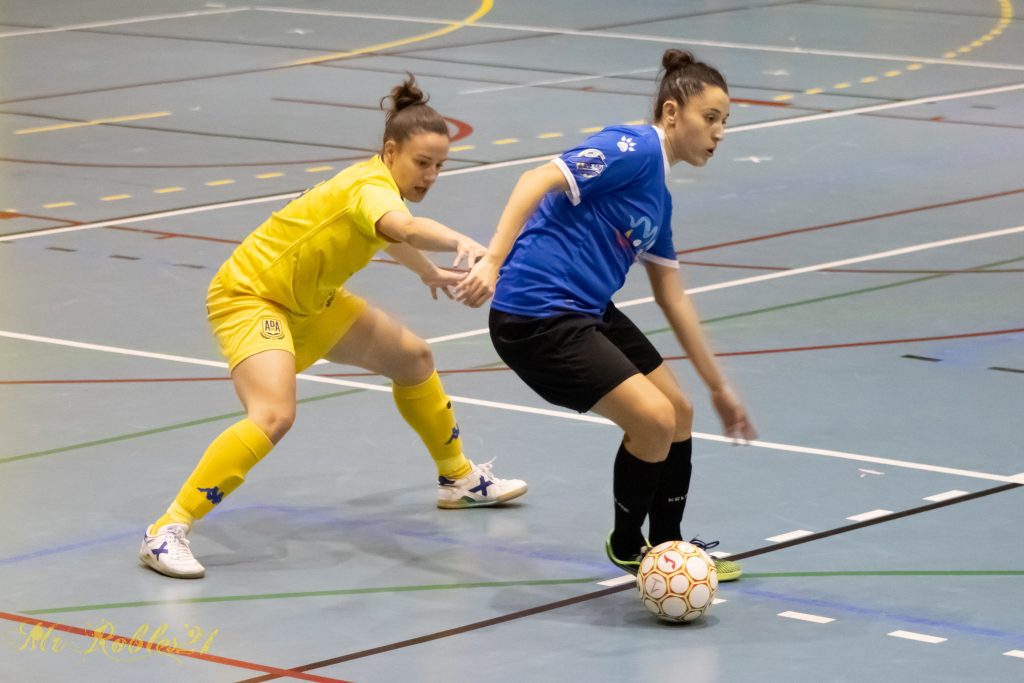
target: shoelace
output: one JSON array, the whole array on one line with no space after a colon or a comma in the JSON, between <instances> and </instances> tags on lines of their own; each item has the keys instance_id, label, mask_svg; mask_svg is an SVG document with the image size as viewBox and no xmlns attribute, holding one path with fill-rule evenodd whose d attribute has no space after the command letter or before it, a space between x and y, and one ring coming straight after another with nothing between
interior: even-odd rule
<instances>
[{"instance_id":1,"label":"shoelace","mask_svg":"<svg viewBox=\"0 0 1024 683\"><path fill-rule=\"evenodd\" d=\"M476 469L483 473L488 479L495 480L492 470L493 464L497 457L493 457L492 459L484 463L478 464L476 465Z\"/></svg>"},{"instance_id":2,"label":"shoelace","mask_svg":"<svg viewBox=\"0 0 1024 683\"><path fill-rule=\"evenodd\" d=\"M167 532L170 537L167 548L169 557L176 560L185 557L191 557L190 544L189 540L185 536L185 531L181 528L176 528Z\"/></svg>"},{"instance_id":3,"label":"shoelace","mask_svg":"<svg viewBox=\"0 0 1024 683\"><path fill-rule=\"evenodd\" d=\"M721 543L717 540L709 542L703 541L696 537L694 537L688 542L691 544L705 551L711 550L717 547Z\"/></svg>"}]
</instances>

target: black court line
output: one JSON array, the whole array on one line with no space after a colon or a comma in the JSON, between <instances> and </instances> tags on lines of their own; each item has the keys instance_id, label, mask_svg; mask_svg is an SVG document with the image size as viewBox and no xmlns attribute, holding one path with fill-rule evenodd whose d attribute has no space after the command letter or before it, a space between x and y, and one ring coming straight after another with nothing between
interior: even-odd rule
<instances>
[{"instance_id":1,"label":"black court line","mask_svg":"<svg viewBox=\"0 0 1024 683\"><path fill-rule=\"evenodd\" d=\"M996 366L992 366L987 369L998 371L1013 373L1019 373L1024 374L1024 369L1019 369L1006 367Z\"/></svg>"},{"instance_id":2,"label":"black court line","mask_svg":"<svg viewBox=\"0 0 1024 683\"><path fill-rule=\"evenodd\" d=\"M905 354L900 357L909 359L925 361L934 362L941 362L941 359L937 358L923 356L911 354Z\"/></svg>"},{"instance_id":3,"label":"black court line","mask_svg":"<svg viewBox=\"0 0 1024 683\"><path fill-rule=\"evenodd\" d=\"M489 627L600 598L631 589L635 586L631 583L616 586L553 602L441 631L291 668L290 671L303 672L368 657ZM841 534L878 524L903 518L1022 487L1024 484L1008 483L1002 485L879 517L755 549L730 555L730 560L741 560ZM236 683L261 683L281 678L271 674L242 680Z\"/></svg>"}]
</instances>

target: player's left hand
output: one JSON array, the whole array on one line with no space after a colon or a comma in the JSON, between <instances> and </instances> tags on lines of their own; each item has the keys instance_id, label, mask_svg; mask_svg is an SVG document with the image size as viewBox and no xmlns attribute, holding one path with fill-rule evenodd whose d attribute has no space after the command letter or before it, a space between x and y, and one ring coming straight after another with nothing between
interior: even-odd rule
<instances>
[{"instance_id":1,"label":"player's left hand","mask_svg":"<svg viewBox=\"0 0 1024 683\"><path fill-rule=\"evenodd\" d=\"M438 290L442 291L449 299L454 299L453 295L449 288L455 286L463 280L464 280L468 273L436 268L433 274L421 276L422 282L431 289L431 295L434 300L438 299Z\"/></svg>"},{"instance_id":2,"label":"player's left hand","mask_svg":"<svg viewBox=\"0 0 1024 683\"><path fill-rule=\"evenodd\" d=\"M746 445L750 441L757 438L757 434L742 404L729 385L723 385L720 389L713 391L711 395L713 404L721 420L725 435L733 439L735 444L741 444Z\"/></svg>"}]
</instances>

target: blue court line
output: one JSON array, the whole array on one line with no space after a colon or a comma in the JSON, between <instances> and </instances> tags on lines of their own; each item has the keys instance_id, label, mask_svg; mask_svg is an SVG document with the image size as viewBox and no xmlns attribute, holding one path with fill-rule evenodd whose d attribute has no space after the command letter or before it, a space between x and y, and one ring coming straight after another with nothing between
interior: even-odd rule
<instances>
[{"instance_id":1,"label":"blue court line","mask_svg":"<svg viewBox=\"0 0 1024 683\"><path fill-rule=\"evenodd\" d=\"M844 613L896 621L900 622L989 638L1011 639L1019 642L1024 639L1024 632L1013 632L973 626L902 613L894 613L885 609L866 607L839 601L804 597L795 594L745 587L741 584L735 587L736 591L741 594L782 602L789 605L796 604Z\"/></svg>"},{"instance_id":2,"label":"blue court line","mask_svg":"<svg viewBox=\"0 0 1024 683\"><path fill-rule=\"evenodd\" d=\"M444 544L513 555L520 557L552 561L611 572L608 562L593 561L562 553L503 545L470 536L462 539L431 530L416 531L408 528L409 520L369 517L349 518L340 516L329 508L302 508L291 506L254 504L232 508L219 513L218 517L233 516L255 511L278 514L283 517L304 519L313 525L323 525L336 532L339 527L358 530L362 534L366 533L368 527L373 527L373 533L410 538ZM141 522L134 529L27 552L0 559L0 566L13 564L75 551L131 538L140 538L146 522ZM476 510L467 514L490 514L485 510Z\"/></svg>"}]
</instances>

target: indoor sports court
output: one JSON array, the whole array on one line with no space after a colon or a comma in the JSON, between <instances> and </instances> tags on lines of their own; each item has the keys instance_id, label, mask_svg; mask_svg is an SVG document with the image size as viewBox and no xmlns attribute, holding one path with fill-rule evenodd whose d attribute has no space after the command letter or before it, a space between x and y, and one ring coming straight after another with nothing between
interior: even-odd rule
<instances>
[{"instance_id":1,"label":"indoor sports court","mask_svg":"<svg viewBox=\"0 0 1024 683\"><path fill-rule=\"evenodd\" d=\"M502 0L223 0L5 0L0 5L0 673L1 681L415 682L486 681L1024 681L1024 193L1024 0L573 0L562 3ZM487 310L432 297L416 276L381 254L345 285L425 338L458 416L466 455L529 483L528 494L502 507L455 511L435 507L436 472L421 442L396 413L387 378L324 362L299 375L297 423L226 504L195 525L189 538L207 573L201 580L172 580L139 564L139 541L215 435L243 415L203 310L208 283L243 238L301 192L379 151L384 116L378 102L411 71L451 126L449 160L427 200L410 208L487 243L517 178L608 125L648 123L663 51L690 50L728 78L731 113L725 138L705 169L679 163L668 176L680 273L722 367L745 402L759 438L742 447L725 438L707 393L636 267L615 299L662 353L695 405L693 476L682 530L744 566L741 580L720 584L708 614L689 624L665 624L643 609L633 578L609 563L602 546L612 524L611 469L621 430L604 418L550 406L502 364L487 334Z\"/></svg>"}]
</instances>

